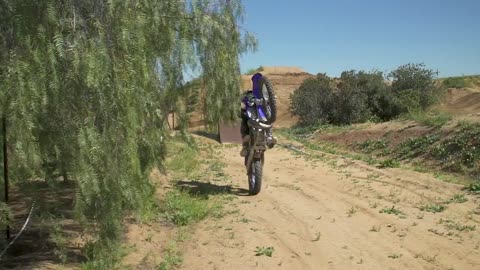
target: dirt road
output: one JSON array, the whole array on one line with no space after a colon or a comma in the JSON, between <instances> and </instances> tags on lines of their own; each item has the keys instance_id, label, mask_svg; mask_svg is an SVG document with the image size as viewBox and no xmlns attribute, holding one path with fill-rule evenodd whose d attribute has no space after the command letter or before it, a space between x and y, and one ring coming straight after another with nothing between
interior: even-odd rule
<instances>
[{"instance_id":1,"label":"dirt road","mask_svg":"<svg viewBox=\"0 0 480 270\"><path fill-rule=\"evenodd\" d=\"M267 152L264 173L264 184L261 193L256 196L245 196L246 180L242 160L238 157L239 147L224 147L222 160L227 164L226 171L230 176L236 197L233 201L234 209L225 218L208 220L198 226L185 252L181 269L430 269L480 269L480 237L478 233L480 218L478 207L480 198L465 194L458 185L442 182L428 175L400 169L378 169L360 162L330 155L310 161L286 148L278 147ZM272 256L256 256L256 247L273 247ZM426 206L429 211L440 211L440 205L446 206L446 211L434 213L420 210Z\"/></svg>"}]
</instances>

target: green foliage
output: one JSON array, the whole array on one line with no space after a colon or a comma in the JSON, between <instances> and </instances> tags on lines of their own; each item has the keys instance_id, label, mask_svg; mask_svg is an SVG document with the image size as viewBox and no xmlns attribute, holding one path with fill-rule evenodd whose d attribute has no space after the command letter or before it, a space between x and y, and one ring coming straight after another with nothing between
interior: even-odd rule
<instances>
[{"instance_id":1,"label":"green foliage","mask_svg":"<svg viewBox=\"0 0 480 270\"><path fill-rule=\"evenodd\" d=\"M395 207L395 206L390 207L392 208L385 208L379 211L379 213L383 213L397 215L404 215L404 213L400 210L396 208Z\"/></svg>"},{"instance_id":2,"label":"green foliage","mask_svg":"<svg viewBox=\"0 0 480 270\"><path fill-rule=\"evenodd\" d=\"M426 205L421 207L420 209L423 211L435 213L442 212L446 209L446 206L439 204L428 204Z\"/></svg>"},{"instance_id":3,"label":"green foliage","mask_svg":"<svg viewBox=\"0 0 480 270\"><path fill-rule=\"evenodd\" d=\"M158 265L157 270L167 270L174 269L179 266L183 263L183 259L180 253L177 249L176 246L171 244L167 248L164 253L164 257L162 262Z\"/></svg>"},{"instance_id":4,"label":"green foliage","mask_svg":"<svg viewBox=\"0 0 480 270\"><path fill-rule=\"evenodd\" d=\"M433 148L432 152L432 156L442 161L442 163L446 165L453 170L457 171L461 169L461 165L479 172L480 168L479 160L480 162L480 141L477 139L480 138L480 124L476 123L461 123L455 132L441 143Z\"/></svg>"},{"instance_id":5,"label":"green foliage","mask_svg":"<svg viewBox=\"0 0 480 270\"><path fill-rule=\"evenodd\" d=\"M274 247L256 247L256 248L255 252L256 256L265 256L272 257L274 251Z\"/></svg>"},{"instance_id":6,"label":"green foliage","mask_svg":"<svg viewBox=\"0 0 480 270\"><path fill-rule=\"evenodd\" d=\"M200 163L198 159L198 151L193 147L191 147L183 141L177 139L172 141L167 149L170 157L167 161L166 166L169 170L171 170L175 178L189 177L197 170Z\"/></svg>"},{"instance_id":7,"label":"green foliage","mask_svg":"<svg viewBox=\"0 0 480 270\"><path fill-rule=\"evenodd\" d=\"M408 159L416 157L420 155L428 153L429 148L436 142L440 139L440 134L432 134L418 137L414 137L410 138L403 142L398 145L395 150L395 153L398 158L404 159Z\"/></svg>"},{"instance_id":8,"label":"green foliage","mask_svg":"<svg viewBox=\"0 0 480 270\"><path fill-rule=\"evenodd\" d=\"M362 143L359 144L360 149L364 152L369 154L379 150L383 150L387 148L388 147L388 143L383 139L374 140L369 138L370 139L368 139Z\"/></svg>"},{"instance_id":9,"label":"green foliage","mask_svg":"<svg viewBox=\"0 0 480 270\"><path fill-rule=\"evenodd\" d=\"M472 183L467 186L466 185L466 190L467 190L472 193L476 194L480 194L480 182L474 182L476 183Z\"/></svg>"},{"instance_id":10,"label":"green foliage","mask_svg":"<svg viewBox=\"0 0 480 270\"><path fill-rule=\"evenodd\" d=\"M324 74L318 74L315 78L307 79L290 97L290 112L294 115L299 116L301 123L305 125L313 125L327 123L341 125L371 121L387 121L397 117L402 113L417 110L423 110L436 101L437 96L434 85L435 72L427 69L421 64L411 64L402 66L388 75L394 79L391 86L386 82L382 72L375 71L369 72L352 70L343 72L339 80L332 80Z\"/></svg>"},{"instance_id":11,"label":"green foliage","mask_svg":"<svg viewBox=\"0 0 480 270\"><path fill-rule=\"evenodd\" d=\"M114 269L118 264L123 256L121 248L119 248L119 243L115 241L103 240L105 241L90 242L85 245L83 253L88 257L88 261L82 264L81 267L82 270L101 270Z\"/></svg>"},{"instance_id":12,"label":"green foliage","mask_svg":"<svg viewBox=\"0 0 480 270\"><path fill-rule=\"evenodd\" d=\"M467 84L464 77L451 77L444 79L442 82L443 86L447 88L463 88L467 87Z\"/></svg>"},{"instance_id":13,"label":"green foliage","mask_svg":"<svg viewBox=\"0 0 480 270\"><path fill-rule=\"evenodd\" d=\"M434 85L436 73L428 69L422 64L406 64L389 73L389 77L393 80L391 86L386 83L382 72L375 71L369 72L352 70L343 72L339 80L332 80L324 74L319 74L314 78L305 80L302 84L290 97L290 112L294 115L299 116L301 123L307 125L313 125L325 123L340 125L365 122L370 120L377 121L387 121L397 117L402 113L413 111L424 110L438 100L439 95Z\"/></svg>"},{"instance_id":14,"label":"green foliage","mask_svg":"<svg viewBox=\"0 0 480 270\"><path fill-rule=\"evenodd\" d=\"M400 167L400 162L394 159L388 159L380 162L379 167L380 168L396 168Z\"/></svg>"},{"instance_id":15,"label":"green foliage","mask_svg":"<svg viewBox=\"0 0 480 270\"><path fill-rule=\"evenodd\" d=\"M167 193L165 201L165 214L168 220L180 226L184 226L203 219L209 215L210 209L209 202L204 198L200 197L196 197L186 192L181 192L175 190Z\"/></svg>"},{"instance_id":16,"label":"green foliage","mask_svg":"<svg viewBox=\"0 0 480 270\"><path fill-rule=\"evenodd\" d=\"M298 89L290 95L290 112L294 115L299 116L302 123L306 125L310 125L321 124L331 122L331 117L334 103L332 103L334 86L330 78L324 74L319 74L314 78L307 78Z\"/></svg>"},{"instance_id":17,"label":"green foliage","mask_svg":"<svg viewBox=\"0 0 480 270\"><path fill-rule=\"evenodd\" d=\"M0 202L0 227L3 227L9 224L12 219L12 214L10 208L4 202Z\"/></svg>"},{"instance_id":18,"label":"green foliage","mask_svg":"<svg viewBox=\"0 0 480 270\"><path fill-rule=\"evenodd\" d=\"M420 110L412 110L405 114L405 118L413 120L419 123L430 127L437 128L437 129L442 127L446 124L452 119L452 115L448 113L444 112L428 112Z\"/></svg>"},{"instance_id":19,"label":"green foliage","mask_svg":"<svg viewBox=\"0 0 480 270\"><path fill-rule=\"evenodd\" d=\"M418 108L425 109L436 101L436 95L434 81L438 73L432 70L426 68L424 64L407 64L399 67L388 75L392 80L392 90L400 95L401 104L404 111L408 111L411 109Z\"/></svg>"},{"instance_id":20,"label":"green foliage","mask_svg":"<svg viewBox=\"0 0 480 270\"><path fill-rule=\"evenodd\" d=\"M468 201L468 197L467 199L464 194L455 194L451 199L445 202L445 203L449 204L450 203L463 203Z\"/></svg>"},{"instance_id":21,"label":"green foliage","mask_svg":"<svg viewBox=\"0 0 480 270\"><path fill-rule=\"evenodd\" d=\"M443 224L447 230L456 230L461 232L463 231L468 232L477 230L475 225L463 225L459 223L452 220L446 219L448 220L440 219L439 224Z\"/></svg>"},{"instance_id":22,"label":"green foliage","mask_svg":"<svg viewBox=\"0 0 480 270\"><path fill-rule=\"evenodd\" d=\"M382 72L376 71L369 72L361 71L357 72L352 70L343 72L338 85L338 90L333 101L336 105L335 119L334 123L355 123L364 122L368 120L376 120L387 121L397 116L400 112L400 108L388 85L386 83Z\"/></svg>"},{"instance_id":23,"label":"green foliage","mask_svg":"<svg viewBox=\"0 0 480 270\"><path fill-rule=\"evenodd\" d=\"M9 126L9 147L11 151L12 181L17 182L37 178L73 180L77 185L75 197L77 216L87 219L95 227L99 241L97 247L109 249L109 243L120 236L124 215L151 207L154 189L147 178L152 168L162 166L166 151L165 120L170 110L177 110L184 123L191 103L191 87L183 87L183 73L188 68L199 69L204 80L207 123L215 126L221 120L235 119L237 99L239 92L239 54L256 46L256 40L248 33L241 33L238 28L243 12L240 0L225 1L215 0L198 1L118 0L54 1L13 0L0 3L0 113L7 115ZM111 269L111 263L99 263L93 269Z\"/></svg>"}]
</instances>

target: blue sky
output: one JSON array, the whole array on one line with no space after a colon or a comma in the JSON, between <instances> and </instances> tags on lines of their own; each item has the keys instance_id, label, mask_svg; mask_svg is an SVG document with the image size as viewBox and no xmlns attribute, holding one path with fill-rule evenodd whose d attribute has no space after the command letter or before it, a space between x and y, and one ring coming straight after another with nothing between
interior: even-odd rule
<instances>
[{"instance_id":1,"label":"blue sky","mask_svg":"<svg viewBox=\"0 0 480 270\"><path fill-rule=\"evenodd\" d=\"M317 0L243 0L246 13L242 27L254 33L260 42L257 52L243 55L240 62L242 72L263 65L298 66L311 73L326 73L330 76L339 76L342 71L351 69L362 70L377 69L381 71L388 72L403 64L412 63L425 63L428 67L439 71L439 77L461 75L480 74L480 0L333 0L329 1Z\"/></svg>"}]
</instances>

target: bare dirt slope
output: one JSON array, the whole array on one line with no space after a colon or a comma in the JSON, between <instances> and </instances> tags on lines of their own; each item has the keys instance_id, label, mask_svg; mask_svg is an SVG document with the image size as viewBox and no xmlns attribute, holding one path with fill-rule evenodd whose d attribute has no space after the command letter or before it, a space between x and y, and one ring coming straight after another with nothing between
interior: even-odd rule
<instances>
[{"instance_id":1,"label":"bare dirt slope","mask_svg":"<svg viewBox=\"0 0 480 270\"><path fill-rule=\"evenodd\" d=\"M264 170L264 187L258 196L245 196L246 180L242 161L238 156L239 147L223 146L223 161L236 189L232 189L237 198L234 202L238 210L220 219L209 220L199 225L186 249L181 269L480 269L480 236L478 232L480 219L478 205L480 198L462 193L460 186L439 181L428 175L399 169L378 169L360 162L322 153L318 159L308 160L282 147L278 147L267 152ZM425 212L418 209L428 204L434 204L451 200L455 194L463 194L469 201L462 203L449 203L445 211L438 213ZM274 247L273 257L255 256L256 247ZM380 213L384 208L387 213Z\"/></svg>"},{"instance_id":2,"label":"bare dirt slope","mask_svg":"<svg viewBox=\"0 0 480 270\"><path fill-rule=\"evenodd\" d=\"M443 103L438 107L441 109L448 112L455 114L469 114L480 115L480 88L473 87L475 88L450 89L449 88L448 93Z\"/></svg>"}]
</instances>

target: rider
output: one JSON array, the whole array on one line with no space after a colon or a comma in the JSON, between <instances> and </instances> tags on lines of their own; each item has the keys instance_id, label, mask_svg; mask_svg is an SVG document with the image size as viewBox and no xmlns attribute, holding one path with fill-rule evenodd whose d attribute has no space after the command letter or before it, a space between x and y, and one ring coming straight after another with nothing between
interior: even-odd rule
<instances>
[{"instance_id":1,"label":"rider","mask_svg":"<svg viewBox=\"0 0 480 270\"><path fill-rule=\"evenodd\" d=\"M248 120L247 107L255 106L259 101L254 95L252 90L248 90L243 93L241 101L241 106L240 115L242 119L240 130L242 139L242 149L240 153L241 157L245 157L248 151L248 147L250 138L249 134L249 129L247 123ZM267 146L272 149L277 142L277 139L273 136L272 132L272 128L266 129L267 142Z\"/></svg>"}]
</instances>

